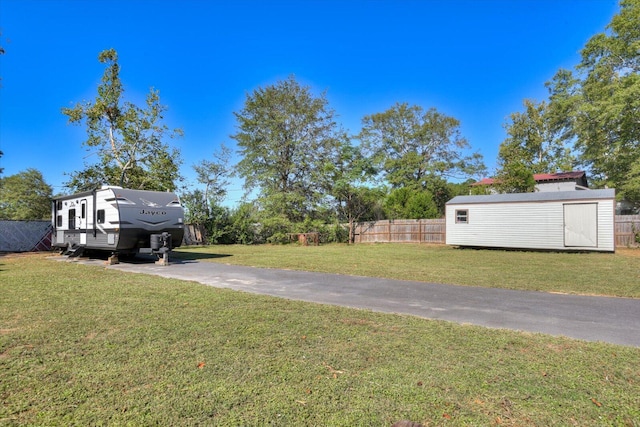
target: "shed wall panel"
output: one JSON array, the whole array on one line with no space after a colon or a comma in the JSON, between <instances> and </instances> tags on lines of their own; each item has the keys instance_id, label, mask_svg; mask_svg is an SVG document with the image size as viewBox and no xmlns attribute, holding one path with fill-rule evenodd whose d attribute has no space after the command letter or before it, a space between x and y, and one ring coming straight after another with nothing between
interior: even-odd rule
<instances>
[{"instance_id":1,"label":"shed wall panel","mask_svg":"<svg viewBox=\"0 0 640 427\"><path fill-rule=\"evenodd\" d=\"M578 203L594 203L594 200L572 200L568 202L559 201L537 202L476 203L448 204L446 208L446 243L450 245L540 249L571 250L581 249L590 250L614 251L614 200L596 201L598 222L597 233L598 247L578 246L566 247L564 240L564 205ZM455 210L466 209L468 213L468 224L456 223Z\"/></svg>"},{"instance_id":2,"label":"shed wall panel","mask_svg":"<svg viewBox=\"0 0 640 427\"><path fill-rule=\"evenodd\" d=\"M615 251L615 200L604 200L598 203L598 249L605 251Z\"/></svg>"}]
</instances>

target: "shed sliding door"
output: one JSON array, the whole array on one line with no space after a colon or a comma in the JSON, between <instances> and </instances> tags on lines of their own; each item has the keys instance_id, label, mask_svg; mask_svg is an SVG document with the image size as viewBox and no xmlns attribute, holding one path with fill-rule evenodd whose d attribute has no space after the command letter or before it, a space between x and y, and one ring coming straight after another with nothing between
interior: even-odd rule
<instances>
[{"instance_id":1,"label":"shed sliding door","mask_svg":"<svg viewBox=\"0 0 640 427\"><path fill-rule=\"evenodd\" d=\"M567 247L598 247L598 232L597 203L583 203L581 204L564 204L564 245Z\"/></svg>"}]
</instances>

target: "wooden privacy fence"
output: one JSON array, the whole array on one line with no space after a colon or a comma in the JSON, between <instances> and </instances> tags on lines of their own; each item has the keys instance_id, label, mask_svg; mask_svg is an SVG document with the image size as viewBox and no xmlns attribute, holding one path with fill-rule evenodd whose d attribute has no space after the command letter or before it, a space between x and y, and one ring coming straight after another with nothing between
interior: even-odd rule
<instances>
[{"instance_id":1,"label":"wooden privacy fence","mask_svg":"<svg viewBox=\"0 0 640 427\"><path fill-rule=\"evenodd\" d=\"M637 236L640 236L640 215L615 215L615 241L616 247L636 247L640 246L639 242L636 241Z\"/></svg>"},{"instance_id":2,"label":"wooden privacy fence","mask_svg":"<svg viewBox=\"0 0 640 427\"><path fill-rule=\"evenodd\" d=\"M377 242L398 243L445 243L445 218L440 219L397 220L387 220L371 222L357 223L355 230L355 243L373 243Z\"/></svg>"},{"instance_id":3,"label":"wooden privacy fence","mask_svg":"<svg viewBox=\"0 0 640 427\"><path fill-rule=\"evenodd\" d=\"M400 220L387 220L358 223L355 229L355 243L361 243L434 243L444 244L446 240L446 229L445 218L440 219ZM640 232L640 215L615 215L615 241L616 247L636 247L640 246L636 239Z\"/></svg>"}]
</instances>

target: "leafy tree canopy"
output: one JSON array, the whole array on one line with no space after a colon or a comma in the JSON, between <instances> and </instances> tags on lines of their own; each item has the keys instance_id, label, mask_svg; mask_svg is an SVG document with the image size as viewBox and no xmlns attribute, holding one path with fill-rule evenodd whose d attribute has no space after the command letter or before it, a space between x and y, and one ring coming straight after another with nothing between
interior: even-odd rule
<instances>
[{"instance_id":1,"label":"leafy tree canopy","mask_svg":"<svg viewBox=\"0 0 640 427\"><path fill-rule=\"evenodd\" d=\"M621 10L612 20L604 33L597 34L589 40L581 53L583 59L576 69L580 75L581 96L577 104L575 116L575 130L579 147L582 151L583 160L591 169L593 175L599 184L617 188L621 196L627 196L640 205L640 200L633 189L639 186L637 171L640 167L640 0L623 0L620 4Z\"/></svg>"},{"instance_id":2,"label":"leafy tree canopy","mask_svg":"<svg viewBox=\"0 0 640 427\"><path fill-rule=\"evenodd\" d=\"M205 186L204 192L200 194L204 201L205 206L212 206L222 201L227 193L226 187L229 185L228 178L231 173L229 163L231 156L231 150L224 145L221 145L218 151L213 154L213 160L208 160L204 159L192 167L196 173L197 181Z\"/></svg>"},{"instance_id":3,"label":"leafy tree canopy","mask_svg":"<svg viewBox=\"0 0 640 427\"><path fill-rule=\"evenodd\" d=\"M244 108L235 114L238 124L238 132L231 137L237 141L242 159L237 166L237 171L244 180L247 191L257 190L262 207L272 216L279 216L291 221L300 221L315 212L315 208L322 202L327 184L327 175L323 173L325 164L333 159L337 148L346 137L334 120L334 112L329 107L324 93L315 97L308 87L302 86L292 77L265 88L259 88L246 96Z\"/></svg>"},{"instance_id":4,"label":"leafy tree canopy","mask_svg":"<svg viewBox=\"0 0 640 427\"><path fill-rule=\"evenodd\" d=\"M353 244L355 237L355 223L364 220L372 219L378 203L383 197L383 192L379 189L372 189L367 186L370 179L376 174L370 158L364 156L360 146L355 146L345 139L338 149L333 161L325 164L325 173L330 179L326 182L330 185L327 190L331 195L336 213L339 221L346 221L349 227L348 242Z\"/></svg>"},{"instance_id":5,"label":"leafy tree canopy","mask_svg":"<svg viewBox=\"0 0 640 427\"><path fill-rule=\"evenodd\" d=\"M495 188L498 192L505 193L515 193L534 192L536 183L534 177L529 165L517 160L511 160L504 163L496 175L495 184Z\"/></svg>"},{"instance_id":6,"label":"leafy tree canopy","mask_svg":"<svg viewBox=\"0 0 640 427\"><path fill-rule=\"evenodd\" d=\"M49 219L51 214L52 187L44 181L41 171L31 168L23 172L8 177L0 178L0 218L12 220L32 220Z\"/></svg>"},{"instance_id":7,"label":"leafy tree canopy","mask_svg":"<svg viewBox=\"0 0 640 427\"><path fill-rule=\"evenodd\" d=\"M86 127L88 138L83 144L90 150L95 150L99 160L96 164L86 165L85 169L70 174L70 180L65 184L71 189L77 191L91 190L105 184L125 186L131 188L154 190L175 190L177 180L181 179L179 174L180 156L177 149L171 149L164 139L182 135L181 129L170 130L163 122L166 107L161 104L158 90L150 89L144 108L123 100L124 88L119 76L120 68L116 51L112 48L99 53L98 59L106 68L97 90L98 94L94 101L81 103L72 108L63 108L62 112L68 117L69 123L78 125L83 123Z\"/></svg>"},{"instance_id":8,"label":"leafy tree canopy","mask_svg":"<svg viewBox=\"0 0 640 427\"><path fill-rule=\"evenodd\" d=\"M394 188L406 187L419 188L428 188L429 178L464 177L482 174L486 168L479 153L468 155L463 154L470 146L460 133L458 120L439 112L434 108L425 111L419 106L411 106L406 103L398 103L385 112L365 116L362 121L363 127L358 137L370 154L375 164L382 173L384 179Z\"/></svg>"},{"instance_id":9,"label":"leafy tree canopy","mask_svg":"<svg viewBox=\"0 0 640 427\"><path fill-rule=\"evenodd\" d=\"M385 210L389 219L411 219L438 218L440 215L431 193L426 190L406 187L402 187L393 190L386 199L384 204Z\"/></svg>"},{"instance_id":10,"label":"leafy tree canopy","mask_svg":"<svg viewBox=\"0 0 640 427\"><path fill-rule=\"evenodd\" d=\"M530 100L524 100L524 112L511 114L510 123L507 127L507 138L500 146L499 157L505 163L516 161L521 163L534 173L548 173L572 170L576 160L571 151L564 143L555 136L557 132L554 128L554 120L550 117L551 111L546 103L542 102L537 104Z\"/></svg>"},{"instance_id":11,"label":"leafy tree canopy","mask_svg":"<svg viewBox=\"0 0 640 427\"><path fill-rule=\"evenodd\" d=\"M180 195L181 203L185 210L185 222L188 224L202 225L206 223L209 218L209 211L203 191L198 189L196 189L190 192L185 192Z\"/></svg>"},{"instance_id":12,"label":"leafy tree canopy","mask_svg":"<svg viewBox=\"0 0 640 427\"><path fill-rule=\"evenodd\" d=\"M530 100L524 100L524 111L511 114L510 121L506 126L508 136L500 146L498 158L499 167L496 176L495 187L498 191L507 193L520 192L533 192L535 187L534 173L546 173L566 171L572 170L577 161L571 150L560 136L565 134L563 127L564 122L555 119L557 111L544 102L537 104Z\"/></svg>"},{"instance_id":13,"label":"leafy tree canopy","mask_svg":"<svg viewBox=\"0 0 640 427\"><path fill-rule=\"evenodd\" d=\"M605 32L594 35L581 51L581 61L573 71L560 69L547 85L550 100L537 104L525 100L525 112L512 114L507 129L508 136L501 146L499 157L500 168L497 177L504 187L503 191L522 190L532 187L531 173L570 170L579 165L589 172L592 184L597 187L606 186L616 188L619 196L640 205L640 93L640 0L621 0L620 11L607 26Z\"/></svg>"}]
</instances>

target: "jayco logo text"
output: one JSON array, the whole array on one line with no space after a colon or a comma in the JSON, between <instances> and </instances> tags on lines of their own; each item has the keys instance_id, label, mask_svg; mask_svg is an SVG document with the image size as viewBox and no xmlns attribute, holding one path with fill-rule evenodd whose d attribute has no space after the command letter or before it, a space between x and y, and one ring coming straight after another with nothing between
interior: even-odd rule
<instances>
[{"instance_id":1,"label":"jayco logo text","mask_svg":"<svg viewBox=\"0 0 640 427\"><path fill-rule=\"evenodd\" d=\"M154 211L142 209L140 212L141 215L148 215L152 216L159 215L166 215L166 212L164 211Z\"/></svg>"}]
</instances>

